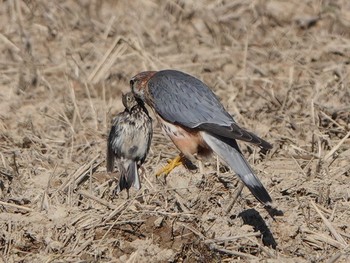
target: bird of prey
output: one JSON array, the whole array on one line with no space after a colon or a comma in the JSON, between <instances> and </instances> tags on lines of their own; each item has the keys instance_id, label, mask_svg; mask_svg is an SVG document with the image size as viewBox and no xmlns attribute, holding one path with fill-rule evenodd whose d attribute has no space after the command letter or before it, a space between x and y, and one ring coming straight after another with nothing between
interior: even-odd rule
<instances>
[{"instance_id":1,"label":"bird of prey","mask_svg":"<svg viewBox=\"0 0 350 263\"><path fill-rule=\"evenodd\" d=\"M117 115L114 119L109 135L107 143L107 172L113 172L115 159L117 161L117 165L120 175L119 183L115 191L117 194L124 189L126 189L129 198L129 190L133 185L138 191L141 187L138 169L144 162L148 153L151 144L152 134L152 120L149 115L147 110L144 105L143 101L136 98L134 96L131 92L122 95L122 100L125 110Z\"/></svg>"},{"instance_id":2,"label":"bird of prey","mask_svg":"<svg viewBox=\"0 0 350 263\"><path fill-rule=\"evenodd\" d=\"M174 70L163 70L161 71L150 71L142 72L131 78L130 83L131 89L135 97L143 101L150 106L154 112L164 131L168 135L175 145L181 152L183 156L191 160L194 154L198 156L207 154L213 151L233 170L248 188L258 201L267 206L271 206L272 200L269 194L264 187L245 158L240 150L236 140L246 141L265 149L271 149L272 145L250 132L238 126L231 115L227 112L216 96L208 86L198 79L192 76L182 72ZM181 155L170 164L170 170L182 160Z\"/></svg>"}]
</instances>

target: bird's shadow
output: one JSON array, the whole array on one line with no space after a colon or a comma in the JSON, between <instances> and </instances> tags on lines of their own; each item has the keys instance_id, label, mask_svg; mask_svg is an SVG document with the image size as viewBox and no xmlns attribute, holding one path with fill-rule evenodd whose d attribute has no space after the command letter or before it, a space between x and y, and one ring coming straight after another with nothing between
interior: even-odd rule
<instances>
[{"instance_id":1,"label":"bird's shadow","mask_svg":"<svg viewBox=\"0 0 350 263\"><path fill-rule=\"evenodd\" d=\"M276 241L261 215L254 209L249 209L242 212L237 216L241 217L245 225L246 224L251 225L254 229L254 231L258 231L261 233L262 237L262 241L265 246L268 246L274 248L272 249L276 249L277 245Z\"/></svg>"}]
</instances>

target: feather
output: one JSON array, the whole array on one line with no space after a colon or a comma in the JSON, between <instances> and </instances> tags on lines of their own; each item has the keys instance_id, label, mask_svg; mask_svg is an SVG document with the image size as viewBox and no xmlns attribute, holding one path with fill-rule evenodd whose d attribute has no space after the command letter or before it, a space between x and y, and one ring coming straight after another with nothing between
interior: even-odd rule
<instances>
[{"instance_id":1,"label":"feather","mask_svg":"<svg viewBox=\"0 0 350 263\"><path fill-rule=\"evenodd\" d=\"M157 113L165 120L171 123L181 125L185 127L207 131L213 134L233 139L237 139L252 143L266 149L272 149L272 145L250 132L238 126L231 115L227 112L215 94L204 83L190 75L174 70L165 70L155 73L148 83L149 94L151 97L152 105Z\"/></svg>"},{"instance_id":2,"label":"feather","mask_svg":"<svg viewBox=\"0 0 350 263\"><path fill-rule=\"evenodd\" d=\"M137 167L137 163L135 161L127 160L122 160L123 164L119 165L120 176L119 183L116 190L116 193L119 194L122 190L127 189L127 190L131 188L132 185L137 190L141 189L141 185L138 171Z\"/></svg>"},{"instance_id":3,"label":"feather","mask_svg":"<svg viewBox=\"0 0 350 263\"><path fill-rule=\"evenodd\" d=\"M270 207L272 200L270 196L260 181L257 177L247 161L245 159L238 147L237 142L233 140L230 142L222 138L219 138L210 134L206 132L201 132L202 136L204 140L208 145L220 158L226 162L228 166L232 169L243 182L254 196L262 203Z\"/></svg>"}]
</instances>

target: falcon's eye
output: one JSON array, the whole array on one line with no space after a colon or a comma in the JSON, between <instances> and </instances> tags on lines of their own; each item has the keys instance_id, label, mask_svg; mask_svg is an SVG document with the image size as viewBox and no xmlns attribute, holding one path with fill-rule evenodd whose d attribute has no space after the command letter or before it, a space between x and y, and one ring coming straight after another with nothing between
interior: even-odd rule
<instances>
[{"instance_id":1,"label":"falcon's eye","mask_svg":"<svg viewBox=\"0 0 350 263\"><path fill-rule=\"evenodd\" d=\"M130 86L133 87L135 81L132 79L130 81Z\"/></svg>"}]
</instances>

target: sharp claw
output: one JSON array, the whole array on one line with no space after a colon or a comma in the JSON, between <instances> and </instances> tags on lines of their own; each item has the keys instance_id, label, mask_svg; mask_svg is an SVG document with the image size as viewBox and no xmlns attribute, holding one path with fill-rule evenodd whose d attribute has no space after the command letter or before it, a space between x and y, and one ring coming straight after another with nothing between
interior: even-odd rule
<instances>
[{"instance_id":1,"label":"sharp claw","mask_svg":"<svg viewBox=\"0 0 350 263\"><path fill-rule=\"evenodd\" d=\"M180 155L178 156L172 160L168 161L168 164L163 168L156 173L156 176L159 176L163 174L166 175L170 173L173 169L181 164L182 164L182 158Z\"/></svg>"}]
</instances>

